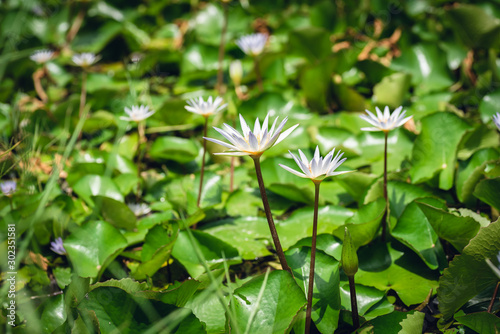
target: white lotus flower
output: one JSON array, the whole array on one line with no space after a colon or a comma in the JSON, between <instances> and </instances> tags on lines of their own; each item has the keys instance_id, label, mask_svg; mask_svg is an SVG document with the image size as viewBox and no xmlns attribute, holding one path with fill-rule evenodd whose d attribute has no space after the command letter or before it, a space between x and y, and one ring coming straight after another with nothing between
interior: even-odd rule
<instances>
[{"instance_id":1,"label":"white lotus flower","mask_svg":"<svg viewBox=\"0 0 500 334\"><path fill-rule=\"evenodd\" d=\"M100 56L97 56L93 53L82 53L80 54L76 54L72 57L72 61L78 66L83 67L88 67L92 65L97 62L100 58Z\"/></svg>"},{"instance_id":2,"label":"white lotus flower","mask_svg":"<svg viewBox=\"0 0 500 334\"><path fill-rule=\"evenodd\" d=\"M230 77L233 82L234 82L235 86L240 86L243 75L243 71L242 64L240 60L235 60L230 63L229 72Z\"/></svg>"},{"instance_id":3,"label":"white lotus flower","mask_svg":"<svg viewBox=\"0 0 500 334\"><path fill-rule=\"evenodd\" d=\"M404 118L407 111L402 111L402 106L399 107L391 114L388 106L386 106L383 113L381 111L377 106L376 109L377 116L367 110L366 111L368 115L360 115L360 119L361 118L369 123L375 127L360 128L365 131L381 131L388 132L402 125L412 118L411 116Z\"/></svg>"},{"instance_id":4,"label":"white lotus flower","mask_svg":"<svg viewBox=\"0 0 500 334\"><path fill-rule=\"evenodd\" d=\"M352 172L350 171L344 171L334 172L346 159L346 158L341 159L344 153L339 150L334 158L335 148L323 158L320 155L319 148L317 145L313 158L310 162L305 155L300 149L298 150L300 159L289 151L289 152L303 173L297 171L287 166L280 164L279 165L286 170L302 178L308 178L314 181L320 181L329 176L333 176Z\"/></svg>"},{"instance_id":5,"label":"white lotus flower","mask_svg":"<svg viewBox=\"0 0 500 334\"><path fill-rule=\"evenodd\" d=\"M149 107L144 105L136 106L135 105L130 108L126 107L124 109L128 116L121 116L120 118L121 120L139 122L146 119L155 113L155 111L151 110L149 110Z\"/></svg>"},{"instance_id":6,"label":"white lotus flower","mask_svg":"<svg viewBox=\"0 0 500 334\"><path fill-rule=\"evenodd\" d=\"M260 33L245 35L241 37L235 42L245 54L252 56L257 56L261 54L266 44L268 37L268 35Z\"/></svg>"},{"instance_id":7,"label":"white lotus flower","mask_svg":"<svg viewBox=\"0 0 500 334\"><path fill-rule=\"evenodd\" d=\"M39 51L35 51L30 57L31 60L39 64L43 64L47 62L53 58L54 52L51 50L37 50Z\"/></svg>"},{"instance_id":8,"label":"white lotus flower","mask_svg":"<svg viewBox=\"0 0 500 334\"><path fill-rule=\"evenodd\" d=\"M151 208L145 203L127 203L128 206L134 214L135 216L139 217L147 214L151 212Z\"/></svg>"},{"instance_id":9,"label":"white lotus flower","mask_svg":"<svg viewBox=\"0 0 500 334\"><path fill-rule=\"evenodd\" d=\"M224 130L214 127L214 129L227 139L231 143L227 143L216 139L203 137L206 139L230 149L228 152L214 153L217 155L242 156L248 155L258 157L265 151L285 139L299 124L295 125L282 133L282 131L288 119L287 117L276 127L278 116L274 121L270 130L268 130L268 126L269 112L261 126L258 118L256 119L253 132L249 127L243 117L240 114L240 123L242 131L242 134L229 125L224 123Z\"/></svg>"},{"instance_id":10,"label":"white lotus flower","mask_svg":"<svg viewBox=\"0 0 500 334\"><path fill-rule=\"evenodd\" d=\"M61 237L58 238L54 240L56 241L51 242L50 245L50 249L54 252L60 255L66 255L67 252L66 251L63 245L63 241Z\"/></svg>"},{"instance_id":11,"label":"white lotus flower","mask_svg":"<svg viewBox=\"0 0 500 334\"><path fill-rule=\"evenodd\" d=\"M495 124L500 131L500 112L498 112L492 117Z\"/></svg>"},{"instance_id":12,"label":"white lotus flower","mask_svg":"<svg viewBox=\"0 0 500 334\"><path fill-rule=\"evenodd\" d=\"M220 111L224 109L228 105L226 104L220 105L224 100L220 97L216 97L214 101L210 95L205 103L204 99L201 97L199 97L198 100L194 99L191 99L187 101L188 106L184 106L187 111L207 117Z\"/></svg>"},{"instance_id":13,"label":"white lotus flower","mask_svg":"<svg viewBox=\"0 0 500 334\"><path fill-rule=\"evenodd\" d=\"M11 196L16 190L17 186L17 184L15 180L8 180L0 183L0 188L2 193L7 196Z\"/></svg>"}]
</instances>

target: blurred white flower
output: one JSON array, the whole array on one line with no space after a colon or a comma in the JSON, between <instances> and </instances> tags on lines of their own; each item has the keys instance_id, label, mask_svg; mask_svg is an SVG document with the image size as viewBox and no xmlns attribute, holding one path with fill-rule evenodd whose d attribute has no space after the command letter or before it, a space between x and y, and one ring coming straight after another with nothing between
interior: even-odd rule
<instances>
[{"instance_id":1,"label":"blurred white flower","mask_svg":"<svg viewBox=\"0 0 500 334\"><path fill-rule=\"evenodd\" d=\"M377 106L376 109L377 116L367 110L366 111L368 115L360 115L360 119L361 118L369 123L375 127L361 128L361 130L366 131L379 131L388 132L402 125L412 118L411 116L405 118L406 111L402 111L402 106L399 107L391 114L388 106L386 106L383 113L381 111Z\"/></svg>"},{"instance_id":2,"label":"blurred white flower","mask_svg":"<svg viewBox=\"0 0 500 334\"><path fill-rule=\"evenodd\" d=\"M139 122L146 119L155 113L155 111L151 110L149 110L149 107L144 105L136 106L135 105L130 108L126 107L124 109L128 116L121 116L120 119L123 120L128 121Z\"/></svg>"},{"instance_id":3,"label":"blurred white flower","mask_svg":"<svg viewBox=\"0 0 500 334\"><path fill-rule=\"evenodd\" d=\"M128 203L127 205L134 214L137 217L145 215L151 212L151 208L145 203Z\"/></svg>"},{"instance_id":4,"label":"blurred white flower","mask_svg":"<svg viewBox=\"0 0 500 334\"><path fill-rule=\"evenodd\" d=\"M30 59L35 62L39 64L43 64L47 62L53 58L54 52L51 50L37 50L39 51L35 51L31 56L30 54Z\"/></svg>"},{"instance_id":5,"label":"blurred white flower","mask_svg":"<svg viewBox=\"0 0 500 334\"><path fill-rule=\"evenodd\" d=\"M309 162L304 153L299 148L300 159L289 151L289 152L303 173L297 171L287 166L280 164L279 165L286 170L302 178L308 178L314 181L320 181L329 176L333 176L352 172L350 171L344 171L334 172L346 159L346 158L341 159L344 153L339 150L334 158L335 148L323 158L320 155L319 149L317 145L313 159Z\"/></svg>"},{"instance_id":6,"label":"blurred white flower","mask_svg":"<svg viewBox=\"0 0 500 334\"><path fill-rule=\"evenodd\" d=\"M492 117L495 124L500 131L500 112L498 112Z\"/></svg>"},{"instance_id":7,"label":"blurred white flower","mask_svg":"<svg viewBox=\"0 0 500 334\"><path fill-rule=\"evenodd\" d=\"M80 54L76 54L72 57L72 61L78 66L83 67L88 67L92 65L97 62L100 58L100 56L97 56L93 53L82 53Z\"/></svg>"},{"instance_id":8,"label":"blurred white flower","mask_svg":"<svg viewBox=\"0 0 500 334\"><path fill-rule=\"evenodd\" d=\"M221 145L230 149L228 152L214 153L218 155L243 156L247 155L252 156L260 156L265 151L285 139L299 124L295 125L282 133L282 131L287 121L287 116L276 129L276 125L278 118L275 119L270 130L268 130L268 126L269 112L261 126L258 118L256 119L253 132L249 127L243 117L240 114L240 123L242 131L242 134L229 125L224 123L225 130L214 127L214 129L227 139L230 143L223 142L223 141L211 138L203 137L208 140Z\"/></svg>"},{"instance_id":9,"label":"blurred white flower","mask_svg":"<svg viewBox=\"0 0 500 334\"><path fill-rule=\"evenodd\" d=\"M190 112L195 113L207 117L220 111L224 109L228 105L226 104L220 105L224 100L220 97L216 97L214 101L210 95L205 103L202 97L199 97L198 100L194 99L191 99L187 101L188 106L185 106L185 109Z\"/></svg>"},{"instance_id":10,"label":"blurred white flower","mask_svg":"<svg viewBox=\"0 0 500 334\"><path fill-rule=\"evenodd\" d=\"M0 184L0 188L2 193L7 196L11 196L16 191L17 185L16 181L14 180L5 180L7 181L2 181Z\"/></svg>"},{"instance_id":11,"label":"blurred white flower","mask_svg":"<svg viewBox=\"0 0 500 334\"><path fill-rule=\"evenodd\" d=\"M240 60L235 60L230 63L229 72L230 77L233 82L235 86L240 86L243 75L243 71L242 64Z\"/></svg>"},{"instance_id":12,"label":"blurred white flower","mask_svg":"<svg viewBox=\"0 0 500 334\"><path fill-rule=\"evenodd\" d=\"M254 33L256 34L245 35L241 37L235 42L245 54L252 56L257 56L261 54L266 44L268 37L268 35L260 33Z\"/></svg>"},{"instance_id":13,"label":"blurred white flower","mask_svg":"<svg viewBox=\"0 0 500 334\"><path fill-rule=\"evenodd\" d=\"M63 245L63 241L61 237L60 237L51 242L50 245L50 249L54 252L60 255L66 255L67 252L66 251Z\"/></svg>"}]
</instances>

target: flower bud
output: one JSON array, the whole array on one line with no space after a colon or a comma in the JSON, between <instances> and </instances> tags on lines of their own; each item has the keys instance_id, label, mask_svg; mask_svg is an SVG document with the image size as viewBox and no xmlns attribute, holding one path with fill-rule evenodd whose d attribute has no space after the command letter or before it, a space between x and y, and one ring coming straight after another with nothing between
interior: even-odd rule
<instances>
[{"instance_id":1,"label":"flower bud","mask_svg":"<svg viewBox=\"0 0 500 334\"><path fill-rule=\"evenodd\" d=\"M239 86L241 83L242 78L243 74L243 70L242 65L240 60L235 60L230 63L229 73L232 80L235 86Z\"/></svg>"},{"instance_id":2,"label":"flower bud","mask_svg":"<svg viewBox=\"0 0 500 334\"><path fill-rule=\"evenodd\" d=\"M342 252L341 256L341 260L342 266L344 271L347 276L354 276L358 269L358 259L356 249L353 244L351 236L347 227L345 227L345 231Z\"/></svg>"}]
</instances>

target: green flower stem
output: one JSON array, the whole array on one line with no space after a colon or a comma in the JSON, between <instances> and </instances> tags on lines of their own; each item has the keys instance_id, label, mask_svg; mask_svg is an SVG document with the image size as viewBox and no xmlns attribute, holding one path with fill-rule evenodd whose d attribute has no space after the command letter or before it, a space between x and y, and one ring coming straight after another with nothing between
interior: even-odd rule
<instances>
[{"instance_id":1,"label":"green flower stem","mask_svg":"<svg viewBox=\"0 0 500 334\"><path fill-rule=\"evenodd\" d=\"M86 90L87 74L85 70L85 68L82 72L81 94L80 96L79 115L79 119L81 119L83 114L86 101ZM78 135L78 139L81 139L82 135L82 133L81 131Z\"/></svg>"},{"instance_id":2,"label":"green flower stem","mask_svg":"<svg viewBox=\"0 0 500 334\"><path fill-rule=\"evenodd\" d=\"M138 125L139 144L138 149L139 149L137 161L138 177L137 191L136 198L137 202L139 202L141 195L141 162L145 152L145 147L147 143L147 139L145 136L145 126L144 121L140 121L142 122L138 122L137 127ZM142 146L144 143L144 147Z\"/></svg>"},{"instance_id":3,"label":"green flower stem","mask_svg":"<svg viewBox=\"0 0 500 334\"><path fill-rule=\"evenodd\" d=\"M382 219L382 241L385 241L386 237L386 231L388 222L389 214L389 203L387 189L387 151L388 135L388 131L384 131L385 138L384 145L384 173L383 190L384 198L386 202L386 207L384 215Z\"/></svg>"},{"instance_id":4,"label":"green flower stem","mask_svg":"<svg viewBox=\"0 0 500 334\"><path fill-rule=\"evenodd\" d=\"M495 301L497 298L498 291L500 286L500 281L499 281L496 286L493 294L489 305L487 311L488 313L492 313L492 311Z\"/></svg>"},{"instance_id":5,"label":"green flower stem","mask_svg":"<svg viewBox=\"0 0 500 334\"><path fill-rule=\"evenodd\" d=\"M202 163L200 177L200 181L198 195L197 202L197 206L200 207L201 197L203 184L204 174L205 163L206 147L206 143L207 143L206 139L203 139L203 146ZM207 115L205 118L204 128L204 132L203 137L207 137L208 117Z\"/></svg>"},{"instance_id":6,"label":"green flower stem","mask_svg":"<svg viewBox=\"0 0 500 334\"><path fill-rule=\"evenodd\" d=\"M223 76L222 65L224 56L225 38L227 30L228 22L228 4L224 2L222 3L223 11L223 25L221 33L221 38L219 46L218 57L218 65L217 80L216 89L221 96L222 92L223 80Z\"/></svg>"},{"instance_id":7,"label":"green flower stem","mask_svg":"<svg viewBox=\"0 0 500 334\"><path fill-rule=\"evenodd\" d=\"M312 303L314 282L315 262L316 249L317 229L318 215L319 193L320 185L321 181L314 181L315 187L315 201L314 205L313 226L312 238L311 253L310 267L307 300L306 321L305 330L305 334L309 334L310 332L311 323Z\"/></svg>"},{"instance_id":8,"label":"green flower stem","mask_svg":"<svg viewBox=\"0 0 500 334\"><path fill-rule=\"evenodd\" d=\"M357 305L356 293L355 286L354 275L350 276L348 276L349 281L350 293L351 304L352 316L353 325L355 329L359 328L359 317Z\"/></svg>"},{"instance_id":9,"label":"green flower stem","mask_svg":"<svg viewBox=\"0 0 500 334\"><path fill-rule=\"evenodd\" d=\"M266 216L272 237L277 254L280 262L283 269L287 271L293 276L292 270L288 265L286 260L284 254L277 232L272 216L264 184L261 170L260 161L260 155L258 156L251 156L254 162L257 177L261 196Z\"/></svg>"},{"instance_id":10,"label":"green flower stem","mask_svg":"<svg viewBox=\"0 0 500 334\"><path fill-rule=\"evenodd\" d=\"M231 157L230 170L230 183L229 190L232 194L234 187L234 177L235 161L235 157Z\"/></svg>"},{"instance_id":11,"label":"green flower stem","mask_svg":"<svg viewBox=\"0 0 500 334\"><path fill-rule=\"evenodd\" d=\"M86 100L86 90L87 74L85 70L83 70L82 75L81 92L79 110L79 117L81 118L83 114L83 110L85 106Z\"/></svg>"},{"instance_id":12,"label":"green flower stem","mask_svg":"<svg viewBox=\"0 0 500 334\"><path fill-rule=\"evenodd\" d=\"M254 68L256 76L256 78L259 90L261 92L263 91L263 87L262 78L259 65L258 56L254 57Z\"/></svg>"}]
</instances>

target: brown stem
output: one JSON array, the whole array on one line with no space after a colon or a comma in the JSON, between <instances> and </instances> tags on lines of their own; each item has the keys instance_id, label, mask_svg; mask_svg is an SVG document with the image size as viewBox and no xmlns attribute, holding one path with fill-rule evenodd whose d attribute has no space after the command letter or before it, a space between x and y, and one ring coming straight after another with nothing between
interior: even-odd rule
<instances>
[{"instance_id":1,"label":"brown stem","mask_svg":"<svg viewBox=\"0 0 500 334\"><path fill-rule=\"evenodd\" d=\"M499 281L496 286L493 294L489 305L487 311L488 313L492 313L492 311L495 301L497 297L498 292L500 284L500 281Z\"/></svg>"},{"instance_id":2,"label":"brown stem","mask_svg":"<svg viewBox=\"0 0 500 334\"><path fill-rule=\"evenodd\" d=\"M315 264L316 246L317 233L318 211L320 181L313 181L315 185L315 201L314 205L313 226L311 253L310 268L307 301L306 321L305 330L305 334L309 334L311 325L312 301L313 296Z\"/></svg>"},{"instance_id":3,"label":"brown stem","mask_svg":"<svg viewBox=\"0 0 500 334\"><path fill-rule=\"evenodd\" d=\"M355 287L354 275L352 276L348 276L349 281L350 293L352 316L353 325L355 329L359 328L359 318L357 306L356 292Z\"/></svg>"},{"instance_id":4,"label":"brown stem","mask_svg":"<svg viewBox=\"0 0 500 334\"><path fill-rule=\"evenodd\" d=\"M280 262L283 269L289 272L293 276L292 270L288 265L280 242L274 222L272 216L266 192L263 180L260 163L260 155L258 156L251 156L254 162L260 192L266 216L276 251Z\"/></svg>"},{"instance_id":5,"label":"brown stem","mask_svg":"<svg viewBox=\"0 0 500 334\"><path fill-rule=\"evenodd\" d=\"M204 172L205 165L206 145L206 139L203 139L203 148L202 163L200 175L200 180L198 196L197 202L197 206L200 207L201 197L203 184ZM204 128L204 132L203 137L207 137L208 117L207 115L205 118Z\"/></svg>"},{"instance_id":6,"label":"brown stem","mask_svg":"<svg viewBox=\"0 0 500 334\"><path fill-rule=\"evenodd\" d=\"M382 241L385 241L386 237L386 234L387 222L389 218L389 204L387 190L387 151L388 135L388 131L384 132L385 137L384 146L384 177L383 190L384 198L386 202L386 206L384 215L382 219Z\"/></svg>"},{"instance_id":7,"label":"brown stem","mask_svg":"<svg viewBox=\"0 0 500 334\"><path fill-rule=\"evenodd\" d=\"M261 75L260 68L259 64L258 59L257 57L254 57L254 67L256 75L257 82L260 93L261 92L263 91L262 77Z\"/></svg>"},{"instance_id":8,"label":"brown stem","mask_svg":"<svg viewBox=\"0 0 500 334\"><path fill-rule=\"evenodd\" d=\"M48 99L48 97L43 88L41 81L45 74L44 68L40 68L34 72L32 76L33 78L34 86L35 90L43 103L47 103Z\"/></svg>"},{"instance_id":9,"label":"brown stem","mask_svg":"<svg viewBox=\"0 0 500 334\"><path fill-rule=\"evenodd\" d=\"M216 91L217 89L219 95L223 94L222 90L223 82L223 76L222 65L224 56L225 38L227 30L228 22L228 6L226 3L222 3L224 16L223 19L223 25L221 33L221 38L219 47L218 58L218 65L217 80Z\"/></svg>"},{"instance_id":10,"label":"brown stem","mask_svg":"<svg viewBox=\"0 0 500 334\"><path fill-rule=\"evenodd\" d=\"M65 47L69 45L76 36L84 20L85 14L85 9L82 8L77 15L71 27L66 36L66 42Z\"/></svg>"}]
</instances>

